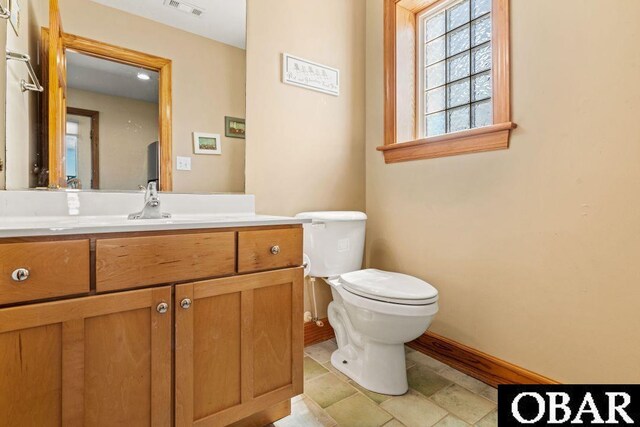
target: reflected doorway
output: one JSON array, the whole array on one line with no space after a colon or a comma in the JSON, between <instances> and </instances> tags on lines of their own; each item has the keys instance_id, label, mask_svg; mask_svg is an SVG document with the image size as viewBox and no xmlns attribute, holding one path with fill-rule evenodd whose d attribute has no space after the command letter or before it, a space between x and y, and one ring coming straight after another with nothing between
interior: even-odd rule
<instances>
[{"instance_id":1,"label":"reflected doorway","mask_svg":"<svg viewBox=\"0 0 640 427\"><path fill-rule=\"evenodd\" d=\"M68 107L67 112L65 142L66 177L69 188L80 189L100 189L99 154L99 111Z\"/></svg>"},{"instance_id":2,"label":"reflected doorway","mask_svg":"<svg viewBox=\"0 0 640 427\"><path fill-rule=\"evenodd\" d=\"M67 49L67 116L79 112L84 114L84 119L77 117L66 120L70 129L79 131L82 135L76 136L68 132L65 136L65 175L67 187L82 189L119 190L136 190L147 185L150 180L159 181L157 166L160 152L158 143L153 151L150 146L159 140L159 72ZM92 111L99 112L100 126L99 132L91 125L91 135L99 137L99 146L89 143L89 130L86 116ZM151 159L152 151L157 158ZM75 141L79 144L76 150Z\"/></svg>"}]
</instances>

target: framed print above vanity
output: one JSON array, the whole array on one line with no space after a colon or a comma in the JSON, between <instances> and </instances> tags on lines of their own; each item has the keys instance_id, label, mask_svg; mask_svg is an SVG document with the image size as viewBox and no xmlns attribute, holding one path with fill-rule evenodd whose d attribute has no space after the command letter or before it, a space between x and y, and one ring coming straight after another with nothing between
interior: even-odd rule
<instances>
[{"instance_id":1,"label":"framed print above vanity","mask_svg":"<svg viewBox=\"0 0 640 427\"><path fill-rule=\"evenodd\" d=\"M129 1L90 0L10 0L15 4L20 1L22 21L17 34L7 25L6 48L28 56L35 76L43 88L43 92L21 91L21 80L33 84L24 62L7 61L6 98L0 92L0 102L6 103L6 132L0 132L0 160L5 166L0 172L0 189L16 190L30 188L136 191L154 181L161 191L243 193L245 180L244 100L245 86L246 5L244 0L208 8L198 15L187 15L163 1L142 10ZM221 154L221 145L226 144L224 156L198 156L190 170L175 172L177 156L194 155L192 133L194 129L204 129L219 135L212 147L203 147L205 154ZM205 78L202 70L214 69L229 77L224 79Z\"/></svg>"},{"instance_id":2,"label":"framed print above vanity","mask_svg":"<svg viewBox=\"0 0 640 427\"><path fill-rule=\"evenodd\" d=\"M222 154L221 143L219 134L212 134L193 132L194 154L203 154L218 155Z\"/></svg>"},{"instance_id":3,"label":"framed print above vanity","mask_svg":"<svg viewBox=\"0 0 640 427\"><path fill-rule=\"evenodd\" d=\"M245 119L238 118L225 116L225 136L233 138L240 138L245 139Z\"/></svg>"}]
</instances>

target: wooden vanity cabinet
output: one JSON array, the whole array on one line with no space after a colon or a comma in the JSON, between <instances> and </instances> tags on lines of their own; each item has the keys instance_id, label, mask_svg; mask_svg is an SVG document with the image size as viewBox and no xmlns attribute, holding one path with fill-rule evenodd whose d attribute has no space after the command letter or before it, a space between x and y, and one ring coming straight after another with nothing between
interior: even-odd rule
<instances>
[{"instance_id":1,"label":"wooden vanity cabinet","mask_svg":"<svg viewBox=\"0 0 640 427\"><path fill-rule=\"evenodd\" d=\"M238 273L245 273L269 270L280 268L292 267L301 265L302 259L302 246L303 232L301 228L292 228L290 229L260 230L252 231L240 231L238 234Z\"/></svg>"},{"instance_id":2,"label":"wooden vanity cabinet","mask_svg":"<svg viewBox=\"0 0 640 427\"><path fill-rule=\"evenodd\" d=\"M149 289L8 308L0 310L0 414L3 426L23 427L124 425L133 426L171 426L171 335L172 331L171 286ZM160 304L166 304L168 309L164 312L158 310Z\"/></svg>"},{"instance_id":3,"label":"wooden vanity cabinet","mask_svg":"<svg viewBox=\"0 0 640 427\"><path fill-rule=\"evenodd\" d=\"M16 242L0 244L0 304L7 304L40 299L59 297L90 292L90 279L89 239L84 239L52 242L48 241L34 242ZM28 271L30 276L24 282L18 281L13 277L19 270Z\"/></svg>"},{"instance_id":4,"label":"wooden vanity cabinet","mask_svg":"<svg viewBox=\"0 0 640 427\"><path fill-rule=\"evenodd\" d=\"M267 424L290 413L289 399L303 392L303 283L301 226L286 227L152 234L128 234L85 236L38 240L0 242L0 251L6 255L0 261L2 273L23 265L36 271L19 284L10 279L0 280L0 286L12 290L0 309L0 418L2 426L194 426L254 427ZM30 248L47 247L52 255L45 260L30 259ZM37 302L36 298L67 298L49 302ZM247 268L240 267L240 258L250 261ZM57 260L55 254L73 254Z\"/></svg>"},{"instance_id":5,"label":"wooden vanity cabinet","mask_svg":"<svg viewBox=\"0 0 640 427\"><path fill-rule=\"evenodd\" d=\"M303 392L303 377L301 357L303 351L302 298L303 273L301 268L296 268L199 282L176 286L175 296L176 306L175 360L176 390L176 426L226 426Z\"/></svg>"},{"instance_id":6,"label":"wooden vanity cabinet","mask_svg":"<svg viewBox=\"0 0 640 427\"><path fill-rule=\"evenodd\" d=\"M235 232L215 232L209 233L182 234L167 236L146 236L107 238L96 238L96 291L102 292L142 287L162 283L172 283L208 277L231 275L235 273L236 255Z\"/></svg>"}]
</instances>

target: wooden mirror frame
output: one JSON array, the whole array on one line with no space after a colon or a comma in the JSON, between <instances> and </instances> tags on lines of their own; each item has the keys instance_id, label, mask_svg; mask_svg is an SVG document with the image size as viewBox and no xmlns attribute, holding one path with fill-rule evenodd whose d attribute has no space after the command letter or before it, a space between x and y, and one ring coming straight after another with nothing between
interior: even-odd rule
<instances>
[{"instance_id":1,"label":"wooden mirror frame","mask_svg":"<svg viewBox=\"0 0 640 427\"><path fill-rule=\"evenodd\" d=\"M173 187L172 172L172 61L168 59L101 42L87 38L67 33L61 33L62 50L68 49L95 57L130 65L154 71L159 73L159 132L160 162L159 190L164 191L172 191ZM47 155L42 157L44 162L48 161L50 186L61 187L63 182L67 182L59 174L58 164L61 160L57 154L59 147L55 147L55 139L50 138L45 134L43 138L43 147L47 145ZM42 36L43 58L49 58L49 32L48 28L42 28ZM43 114L45 132L51 132L46 124L48 111ZM49 78L43 78L46 89ZM62 117L61 111L57 111L56 117ZM49 103L44 102L46 110ZM66 83L66 74L63 79ZM56 103L53 108L58 108ZM66 73L66 65L63 68ZM45 71L44 76L48 76Z\"/></svg>"}]
</instances>

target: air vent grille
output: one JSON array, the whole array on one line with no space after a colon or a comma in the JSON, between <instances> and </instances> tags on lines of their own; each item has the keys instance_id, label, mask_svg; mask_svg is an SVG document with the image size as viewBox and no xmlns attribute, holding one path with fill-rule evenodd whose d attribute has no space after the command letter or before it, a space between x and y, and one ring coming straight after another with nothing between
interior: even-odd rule
<instances>
[{"instance_id":1,"label":"air vent grille","mask_svg":"<svg viewBox=\"0 0 640 427\"><path fill-rule=\"evenodd\" d=\"M180 0L165 0L164 4L169 7L182 12L190 14L197 17L201 16L204 12L204 9L200 7L194 5Z\"/></svg>"}]
</instances>

